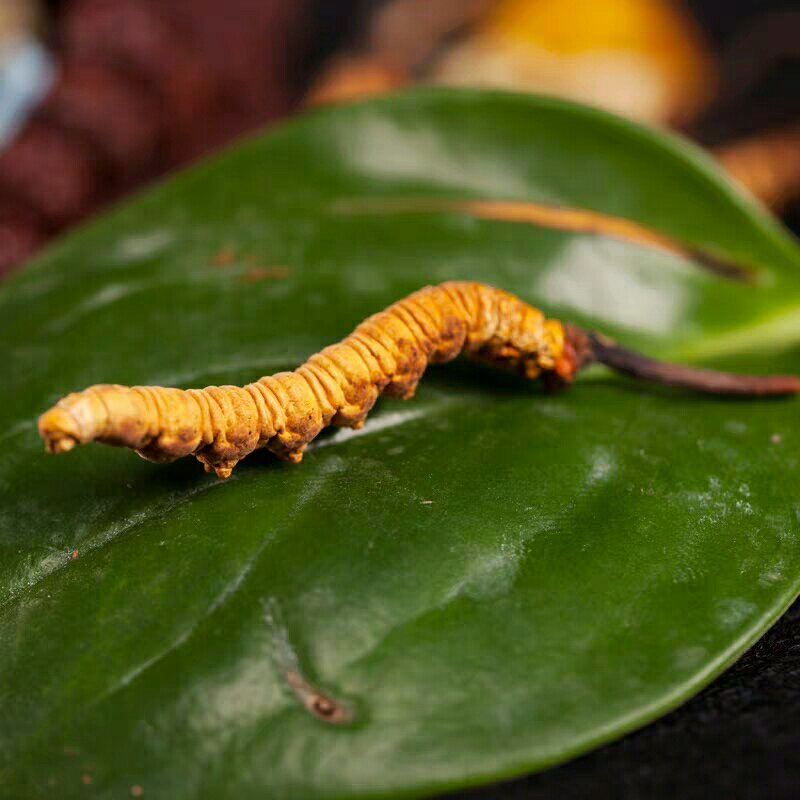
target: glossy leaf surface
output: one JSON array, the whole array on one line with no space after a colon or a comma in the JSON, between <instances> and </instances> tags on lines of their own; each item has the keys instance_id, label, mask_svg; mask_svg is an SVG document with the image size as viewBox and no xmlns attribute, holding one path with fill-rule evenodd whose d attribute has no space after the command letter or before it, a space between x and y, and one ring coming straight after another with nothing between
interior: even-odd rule
<instances>
[{"instance_id":1,"label":"glossy leaf surface","mask_svg":"<svg viewBox=\"0 0 800 800\"><path fill-rule=\"evenodd\" d=\"M599 329L654 354L740 370L800 372L800 252L791 240L732 190L703 157L673 140L583 108L525 97L434 91L323 112L285 124L170 181L68 237L0 290L0 344L5 399L0 409L0 784L14 796L123 798L138 785L148 798L319 798L421 795L545 767L643 724L695 692L755 640L794 597L800 583L798 401L728 401L642 387L597 369L566 393L550 397L522 381L462 362L429 370L414 401L381 400L363 430L325 432L298 468L253 454L223 484L189 460L161 467L109 447L89 446L58 458L43 453L35 417L65 392L101 381L188 386L245 382L287 368L348 333L363 317L424 284L455 278L482 280L510 290L550 312ZM678 256L608 238L446 213L343 213L344 200L425 196L527 200L592 209L624 217L753 267L751 283L731 281ZM331 725L304 707L312 687L336 700L351 720Z\"/></svg>"}]
</instances>

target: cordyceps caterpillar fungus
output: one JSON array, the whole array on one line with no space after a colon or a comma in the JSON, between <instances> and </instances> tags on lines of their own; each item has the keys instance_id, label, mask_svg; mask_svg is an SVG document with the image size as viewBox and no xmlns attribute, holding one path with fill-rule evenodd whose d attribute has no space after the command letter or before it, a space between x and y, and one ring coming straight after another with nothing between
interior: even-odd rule
<instances>
[{"instance_id":1,"label":"cordyceps caterpillar fungus","mask_svg":"<svg viewBox=\"0 0 800 800\"><path fill-rule=\"evenodd\" d=\"M800 392L800 379L793 376L745 376L662 363L627 350L603 337L551 319L511 294L481 283L452 281L422 289L365 320L346 338L314 355L295 371L266 376L244 387L226 386L184 390L174 388L97 385L65 397L39 418L39 430L50 452L63 452L91 441L132 448L146 459L165 463L191 454L222 478L227 478L239 460L263 446L283 459L299 463L309 442L329 424L360 428L381 392L410 399L428 364L447 362L462 352L475 359L514 370L531 380L540 377L553 386L569 384L581 368L595 361L642 379L718 394L781 395Z\"/></svg>"}]
</instances>

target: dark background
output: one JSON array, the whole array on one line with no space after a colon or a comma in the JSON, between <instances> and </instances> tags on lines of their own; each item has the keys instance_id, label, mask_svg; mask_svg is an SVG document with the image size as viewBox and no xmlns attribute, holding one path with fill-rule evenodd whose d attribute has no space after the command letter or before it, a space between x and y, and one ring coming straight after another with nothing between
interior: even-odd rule
<instances>
[{"instance_id":1,"label":"dark background","mask_svg":"<svg viewBox=\"0 0 800 800\"><path fill-rule=\"evenodd\" d=\"M300 108L306 91L332 54L358 45L369 15L385 0L47 0L45 35L65 76L32 116L20 139L0 154L0 251L0 273L26 259L48 239L163 173L186 164L249 131ZM721 89L716 100L685 133L704 145L717 146L800 121L800 0L683 0L702 29L720 64ZM789 225L800 231L800 202L782 211Z\"/></svg>"}]
</instances>

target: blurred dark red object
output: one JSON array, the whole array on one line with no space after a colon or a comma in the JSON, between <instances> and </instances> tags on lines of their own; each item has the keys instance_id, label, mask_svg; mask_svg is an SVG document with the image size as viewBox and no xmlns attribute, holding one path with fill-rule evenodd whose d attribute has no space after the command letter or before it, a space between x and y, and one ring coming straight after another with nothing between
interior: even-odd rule
<instances>
[{"instance_id":1,"label":"blurred dark red object","mask_svg":"<svg viewBox=\"0 0 800 800\"><path fill-rule=\"evenodd\" d=\"M47 238L143 182L214 149L233 138L289 111L297 95L293 73L301 46L307 9L303 0L73 0L62 5L55 41L59 70L55 85L25 126L0 154L0 273L28 258Z\"/></svg>"}]
</instances>

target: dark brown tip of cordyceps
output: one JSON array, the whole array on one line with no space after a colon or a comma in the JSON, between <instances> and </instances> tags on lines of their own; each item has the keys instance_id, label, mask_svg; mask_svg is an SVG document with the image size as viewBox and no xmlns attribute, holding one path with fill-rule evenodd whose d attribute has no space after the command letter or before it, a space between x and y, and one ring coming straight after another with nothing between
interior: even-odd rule
<instances>
[{"instance_id":1,"label":"dark brown tip of cordyceps","mask_svg":"<svg viewBox=\"0 0 800 800\"><path fill-rule=\"evenodd\" d=\"M564 348L573 365L573 378L579 371L597 360L592 339L592 334L571 323L563 323L564 331Z\"/></svg>"},{"instance_id":2,"label":"dark brown tip of cordyceps","mask_svg":"<svg viewBox=\"0 0 800 800\"><path fill-rule=\"evenodd\" d=\"M773 375L763 376L745 375L692 367L658 361L623 347L608 338L594 332L585 332L571 326L567 330L568 339L573 338L587 348L582 366L595 361L601 363L616 371L640 380L716 395L745 396L759 397L792 395L800 392L800 377L791 375Z\"/></svg>"}]
</instances>

